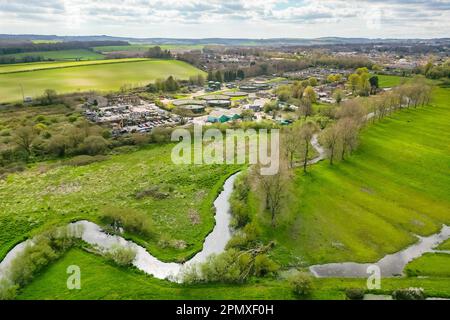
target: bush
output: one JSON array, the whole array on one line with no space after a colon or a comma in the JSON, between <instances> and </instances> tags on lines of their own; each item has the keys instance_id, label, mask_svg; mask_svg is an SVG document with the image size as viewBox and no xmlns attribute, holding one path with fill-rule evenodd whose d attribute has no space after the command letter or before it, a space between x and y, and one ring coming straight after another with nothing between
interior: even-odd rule
<instances>
[{"instance_id":1,"label":"bush","mask_svg":"<svg viewBox=\"0 0 450 320\"><path fill-rule=\"evenodd\" d=\"M10 281L16 285L22 286L28 283L36 273L63 254L68 249L74 245L77 236L73 231L66 227L52 229L33 239L31 244L26 247L23 252L17 255L10 265L9 274Z\"/></svg>"},{"instance_id":2,"label":"bush","mask_svg":"<svg viewBox=\"0 0 450 320\"><path fill-rule=\"evenodd\" d=\"M363 289L357 288L349 288L348 290L347 288L345 292L347 299L352 300L363 300L364 298L365 292Z\"/></svg>"},{"instance_id":3,"label":"bush","mask_svg":"<svg viewBox=\"0 0 450 320\"><path fill-rule=\"evenodd\" d=\"M426 296L424 290L421 288L408 288L406 289L400 289L393 292L392 296L394 300L425 300Z\"/></svg>"},{"instance_id":4,"label":"bush","mask_svg":"<svg viewBox=\"0 0 450 320\"><path fill-rule=\"evenodd\" d=\"M154 235L153 228L153 224L150 218L146 215L136 211L132 209L110 208L105 208L101 215L101 220L105 223L113 227L114 230L117 231L122 228L127 232L139 234L144 236L151 237Z\"/></svg>"},{"instance_id":5,"label":"bush","mask_svg":"<svg viewBox=\"0 0 450 320\"><path fill-rule=\"evenodd\" d=\"M89 136L84 140L83 144L83 148L86 153L90 155L95 155L104 153L107 149L108 147L108 143L103 137L99 136Z\"/></svg>"},{"instance_id":6,"label":"bush","mask_svg":"<svg viewBox=\"0 0 450 320\"><path fill-rule=\"evenodd\" d=\"M155 199L162 200L162 199L166 199L170 194L166 192L161 192L157 186L152 186L154 187L137 192L135 196L137 200L138 199L142 199L148 196L150 196Z\"/></svg>"},{"instance_id":7,"label":"bush","mask_svg":"<svg viewBox=\"0 0 450 320\"><path fill-rule=\"evenodd\" d=\"M241 283L246 279L242 276L243 270L250 258L247 254L243 254L237 250L231 249L219 255L211 255L206 262L200 266L201 274L205 282Z\"/></svg>"},{"instance_id":8,"label":"bush","mask_svg":"<svg viewBox=\"0 0 450 320\"><path fill-rule=\"evenodd\" d=\"M66 161L66 164L72 166L83 166L91 164L97 162L99 162L107 160L108 158L107 156L99 155L95 156L81 155L82 156L77 156L71 159Z\"/></svg>"},{"instance_id":9,"label":"bush","mask_svg":"<svg viewBox=\"0 0 450 320\"><path fill-rule=\"evenodd\" d=\"M289 281L289 285L290 285L293 292L297 295L303 297L309 296L312 292L313 289L312 284L312 278L309 274L305 273L298 273L290 278Z\"/></svg>"},{"instance_id":10,"label":"bush","mask_svg":"<svg viewBox=\"0 0 450 320\"><path fill-rule=\"evenodd\" d=\"M0 301L3 300L13 300L16 298L18 287L19 289L18 285L16 285L6 280L1 280L0 283Z\"/></svg>"},{"instance_id":11,"label":"bush","mask_svg":"<svg viewBox=\"0 0 450 320\"><path fill-rule=\"evenodd\" d=\"M109 259L113 261L118 265L124 267L126 267L131 266L136 257L137 252L132 248L129 247L115 246L104 255Z\"/></svg>"},{"instance_id":12,"label":"bush","mask_svg":"<svg viewBox=\"0 0 450 320\"><path fill-rule=\"evenodd\" d=\"M255 257L255 275L258 276L264 276L268 274L272 274L278 270L279 268L278 264L271 260L267 255L261 254Z\"/></svg>"}]
</instances>

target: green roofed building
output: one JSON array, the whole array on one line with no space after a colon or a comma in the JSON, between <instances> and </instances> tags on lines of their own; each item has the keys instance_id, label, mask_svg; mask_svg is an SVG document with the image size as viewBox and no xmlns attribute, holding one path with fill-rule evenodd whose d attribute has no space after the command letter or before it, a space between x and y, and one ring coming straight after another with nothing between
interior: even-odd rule
<instances>
[{"instance_id":1,"label":"green roofed building","mask_svg":"<svg viewBox=\"0 0 450 320\"><path fill-rule=\"evenodd\" d=\"M219 117L218 121L221 123L225 123L231 120L231 118L225 115L221 115L223 116Z\"/></svg>"}]
</instances>

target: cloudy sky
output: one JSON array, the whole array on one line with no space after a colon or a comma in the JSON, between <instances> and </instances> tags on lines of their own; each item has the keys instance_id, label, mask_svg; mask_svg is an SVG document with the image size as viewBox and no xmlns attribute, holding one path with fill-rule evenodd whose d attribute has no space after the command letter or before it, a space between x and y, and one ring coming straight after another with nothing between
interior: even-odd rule
<instances>
[{"instance_id":1,"label":"cloudy sky","mask_svg":"<svg viewBox=\"0 0 450 320\"><path fill-rule=\"evenodd\" d=\"M26 34L95 35L104 34L117 36L199 38L214 37L237 38L258 38L287 37L308 38L328 36L387 38L414 38L450 37L450 0L281 0L0 0L0 33Z\"/></svg>"}]
</instances>

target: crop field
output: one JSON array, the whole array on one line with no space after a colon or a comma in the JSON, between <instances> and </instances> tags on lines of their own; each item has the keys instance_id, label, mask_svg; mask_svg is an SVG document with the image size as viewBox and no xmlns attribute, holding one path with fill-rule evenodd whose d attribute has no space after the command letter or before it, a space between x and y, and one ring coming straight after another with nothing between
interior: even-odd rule
<instances>
[{"instance_id":1,"label":"crop field","mask_svg":"<svg viewBox=\"0 0 450 320\"><path fill-rule=\"evenodd\" d=\"M153 239L137 239L160 259L176 261L185 259L201 249L203 241L214 225L214 218L212 204L226 178L238 168L233 166L178 166L173 164L170 157L173 145L151 146L146 149L132 153L111 156L109 160L85 166L76 167L51 163L40 165L23 173L10 175L6 180L0 181L0 195L2 210L0 217L0 259L14 245L26 236L31 235L54 223L65 223L74 220L86 219L98 222L98 215L105 207L122 208L132 208L149 216L154 223L157 236ZM137 198L136 193L153 188L165 196L160 199L149 196L142 199ZM180 248L160 245L163 240L179 240L186 244Z\"/></svg>"},{"instance_id":2,"label":"crop field","mask_svg":"<svg viewBox=\"0 0 450 320\"><path fill-rule=\"evenodd\" d=\"M0 102L13 101L18 101L22 99L22 86L25 96L38 97L47 89L53 89L60 93L66 93L95 90L102 91L111 91L118 90L124 85L143 86L154 81L159 78L166 78L172 75L178 79L187 79L191 76L204 73L202 71L184 62L172 60L135 60L118 61L102 60L97 62L88 62L94 65L86 65L87 62L71 62L67 65L38 64L0 67L0 98ZM39 70L27 73L27 68L39 68L48 68L44 70ZM18 68L22 68L24 72L6 73L1 72L12 72Z\"/></svg>"},{"instance_id":3,"label":"crop field","mask_svg":"<svg viewBox=\"0 0 450 320\"><path fill-rule=\"evenodd\" d=\"M1 55L4 57L14 57L18 59L23 58L29 56L38 56L50 60L97 60L105 58L103 55L89 50L81 49L74 49L72 50L46 51L38 52L30 52L13 54L5 55Z\"/></svg>"},{"instance_id":4,"label":"crop field","mask_svg":"<svg viewBox=\"0 0 450 320\"><path fill-rule=\"evenodd\" d=\"M264 232L265 241L276 240L279 244L275 250L275 257L283 264L302 262L309 264L346 261L373 262L390 253L396 252L417 241L413 234L428 235L439 231L443 223L450 224L450 145L450 90L441 88L435 90L435 97L431 106L417 109L403 110L381 121L367 127L362 134L359 148L352 157L331 167L327 160L314 167L305 175L299 170L292 188L292 203L279 215L277 228L271 228L269 215L260 213L256 194L252 197L249 205Z\"/></svg>"},{"instance_id":5,"label":"crop field","mask_svg":"<svg viewBox=\"0 0 450 320\"><path fill-rule=\"evenodd\" d=\"M137 58L131 58L127 59L119 59L97 60L88 61L56 62L44 62L24 63L18 64L0 65L0 74L21 72L30 71L37 71L47 69L56 69L72 67L79 67L84 66L105 64L122 63L142 61L149 61L149 59Z\"/></svg>"}]
</instances>

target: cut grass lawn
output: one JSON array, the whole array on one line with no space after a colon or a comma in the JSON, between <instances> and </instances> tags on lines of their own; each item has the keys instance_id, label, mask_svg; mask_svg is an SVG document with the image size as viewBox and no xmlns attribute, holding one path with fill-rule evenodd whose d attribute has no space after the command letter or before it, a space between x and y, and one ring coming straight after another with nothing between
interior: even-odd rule
<instances>
[{"instance_id":1,"label":"cut grass lawn","mask_svg":"<svg viewBox=\"0 0 450 320\"><path fill-rule=\"evenodd\" d=\"M444 253L427 253L421 257L414 260L407 265L405 269L405 273L410 276L420 276L443 277L450 277L450 254Z\"/></svg>"},{"instance_id":2,"label":"cut grass lawn","mask_svg":"<svg viewBox=\"0 0 450 320\"><path fill-rule=\"evenodd\" d=\"M93 60L104 59L104 55L89 50L83 49L75 49L71 50L48 51L36 52L31 52L11 54L5 55L1 55L1 57L13 57L17 59L21 59L22 58L31 56L36 57L42 57L43 59L54 60Z\"/></svg>"},{"instance_id":3,"label":"cut grass lawn","mask_svg":"<svg viewBox=\"0 0 450 320\"><path fill-rule=\"evenodd\" d=\"M239 168L235 166L180 166L172 164L171 155L173 144L159 146L154 145L133 153L110 156L109 160L80 167L60 166L52 164L41 164L22 173L9 175L6 180L0 180L1 211L0 216L0 260L17 243L27 236L32 236L52 224L64 224L71 221L86 219L99 223L99 214L104 207L132 208L148 216L154 223L156 238L140 238L126 235L149 249L152 254L163 260L172 261L183 261L201 249L205 238L214 226L214 216L213 203L227 177ZM158 187L162 192L169 193L168 197L160 200L149 196L142 199L136 199L136 193ZM186 244L186 248L179 248L166 244L171 240L183 240Z\"/></svg>"},{"instance_id":4,"label":"cut grass lawn","mask_svg":"<svg viewBox=\"0 0 450 320\"><path fill-rule=\"evenodd\" d=\"M123 85L142 86L146 85L160 78L164 79L171 76L181 80L185 80L194 75L204 74L204 72L182 61L170 60L147 60L143 61L135 61L119 63L100 63L102 64L76 66L68 68L59 68L29 72L20 72L16 73L0 74L0 102L17 101L22 100L22 95L21 86L23 86L25 96L36 97L42 95L46 89L53 89L60 93L66 93L95 90L100 91L115 91L120 89Z\"/></svg>"},{"instance_id":5,"label":"cut grass lawn","mask_svg":"<svg viewBox=\"0 0 450 320\"><path fill-rule=\"evenodd\" d=\"M429 235L439 231L443 223L450 224L450 123L450 90L440 88L435 90L435 96L432 106L401 111L381 121L369 126L363 131L359 148L352 157L331 167L327 160L311 168L309 173L305 175L299 170L296 175L292 195L278 218L277 228L270 227L270 214L260 212L257 196L252 194L249 202L250 210L257 213L257 219L263 231L263 237L266 241L275 240L278 244L274 252L275 258L284 265L302 262L308 264L348 261L363 262L377 261L385 255L396 252L418 241L412 234Z\"/></svg>"},{"instance_id":6,"label":"cut grass lawn","mask_svg":"<svg viewBox=\"0 0 450 320\"><path fill-rule=\"evenodd\" d=\"M119 268L106 261L102 258L78 249L72 249L64 257L36 276L35 280L20 292L18 299L30 300L43 299L72 300L95 300L99 299L112 300L121 300L134 299L138 300L175 299L191 300L218 299L254 300L275 299L296 299L285 279L268 279L252 280L249 284L235 285L216 284L198 285L180 285L161 280L158 280L134 270ZM382 279L382 289L376 292L382 294L390 294L397 288L422 287L429 296L440 297L450 297L450 278L395 278L395 279ZM314 290L309 299L325 299L340 300L345 299L345 288L366 288L366 279L323 279L314 279ZM81 290L67 290L67 268L72 265L80 266L81 273Z\"/></svg>"}]
</instances>

